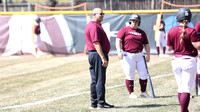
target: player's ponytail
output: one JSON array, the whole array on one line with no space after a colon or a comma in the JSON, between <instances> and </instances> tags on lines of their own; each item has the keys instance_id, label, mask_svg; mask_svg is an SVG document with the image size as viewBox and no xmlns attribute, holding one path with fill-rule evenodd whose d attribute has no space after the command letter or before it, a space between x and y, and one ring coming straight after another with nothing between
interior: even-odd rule
<instances>
[{"instance_id":1,"label":"player's ponytail","mask_svg":"<svg viewBox=\"0 0 200 112\"><path fill-rule=\"evenodd\" d=\"M181 40L180 38L180 44L182 45L183 44L183 40L185 37L186 29L188 22L188 20L183 20L183 25L182 34L180 36Z\"/></svg>"}]
</instances>

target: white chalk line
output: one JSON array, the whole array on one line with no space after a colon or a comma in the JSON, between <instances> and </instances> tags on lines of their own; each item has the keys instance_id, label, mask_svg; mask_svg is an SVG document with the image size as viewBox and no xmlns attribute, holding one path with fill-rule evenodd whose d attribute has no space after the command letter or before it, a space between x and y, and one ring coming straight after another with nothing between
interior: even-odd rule
<instances>
[{"instance_id":1,"label":"white chalk line","mask_svg":"<svg viewBox=\"0 0 200 112\"><path fill-rule=\"evenodd\" d=\"M47 103L62 99L76 96L90 93L90 91L86 91L84 92L78 93L66 95L50 99L46 100L38 101L31 103L27 103L19 105L8 106L0 108L0 110L3 110L16 108L30 106L32 106L40 104ZM151 78L151 79L155 79L163 77L165 77L173 75L172 73L170 74L168 74L156 76ZM120 87L125 85L126 84L122 84L120 85L116 85L108 87L106 87L106 89L110 89Z\"/></svg>"}]
</instances>

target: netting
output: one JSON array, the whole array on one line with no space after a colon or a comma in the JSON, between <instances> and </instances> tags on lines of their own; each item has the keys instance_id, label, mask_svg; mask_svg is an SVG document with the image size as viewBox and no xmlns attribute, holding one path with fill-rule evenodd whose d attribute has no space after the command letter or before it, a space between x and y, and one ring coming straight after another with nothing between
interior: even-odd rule
<instances>
[{"instance_id":1,"label":"netting","mask_svg":"<svg viewBox=\"0 0 200 112\"><path fill-rule=\"evenodd\" d=\"M35 11L62 11L73 10L71 11L76 10L82 10L86 11L87 10L86 7L86 3L83 3L78 5L67 7L51 7L38 4L35 4Z\"/></svg>"},{"instance_id":2,"label":"netting","mask_svg":"<svg viewBox=\"0 0 200 112\"><path fill-rule=\"evenodd\" d=\"M72 11L76 9L79 10L87 11L87 4L85 3L83 3L78 5L67 7L51 7L38 4L35 4L35 11L41 11L41 9L44 9L42 11L46 11L44 10L51 11L61 11L65 10L63 11L71 10ZM86 12L85 14L87 22L87 24L90 20L90 17Z\"/></svg>"},{"instance_id":3,"label":"netting","mask_svg":"<svg viewBox=\"0 0 200 112\"><path fill-rule=\"evenodd\" d=\"M195 7L199 7L200 5L200 4L192 5L184 5L174 4L167 2L163 0L162 0L162 4L160 14L157 15L156 23L155 32L155 40L157 43L158 39L158 32L160 27L161 17L162 14L164 9L164 5L166 5L165 8L168 8L166 7L170 8L169 7L175 9L177 9L181 7L186 7L190 8ZM161 47L159 45L159 47L161 51Z\"/></svg>"},{"instance_id":4,"label":"netting","mask_svg":"<svg viewBox=\"0 0 200 112\"><path fill-rule=\"evenodd\" d=\"M71 11L78 10L82 10L86 12L87 11L87 4L85 3L83 3L78 5L67 7L51 7L38 4L35 4L35 11L42 11L40 10L45 11L45 10L48 11ZM90 21L90 16L86 13L85 14L87 23L91 22ZM85 44L84 52L82 53L86 54L86 53L87 48Z\"/></svg>"},{"instance_id":5,"label":"netting","mask_svg":"<svg viewBox=\"0 0 200 112\"><path fill-rule=\"evenodd\" d=\"M157 39L158 35L157 37L159 29L161 20L161 16L163 12L164 6L165 5L167 5L175 7L186 7L190 8L195 7L200 7L200 4L192 5L182 5L174 4L167 2L163 0L162 3L160 14L160 15L157 16L156 24L155 33L155 41L157 41Z\"/></svg>"}]
</instances>

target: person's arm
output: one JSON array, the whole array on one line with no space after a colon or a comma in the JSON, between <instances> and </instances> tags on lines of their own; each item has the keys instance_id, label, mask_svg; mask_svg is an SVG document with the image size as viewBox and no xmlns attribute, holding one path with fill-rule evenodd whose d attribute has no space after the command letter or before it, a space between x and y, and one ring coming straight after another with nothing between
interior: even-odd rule
<instances>
[{"instance_id":1,"label":"person's arm","mask_svg":"<svg viewBox=\"0 0 200 112\"><path fill-rule=\"evenodd\" d=\"M167 50L170 51L174 50L173 49L173 47L171 46L167 46Z\"/></svg>"},{"instance_id":2,"label":"person's arm","mask_svg":"<svg viewBox=\"0 0 200 112\"><path fill-rule=\"evenodd\" d=\"M102 66L105 67L109 66L108 65L108 62L104 55L103 50L102 52L102 48L100 42L93 42L95 48L97 52L101 58L102 62Z\"/></svg>"},{"instance_id":3,"label":"person's arm","mask_svg":"<svg viewBox=\"0 0 200 112\"><path fill-rule=\"evenodd\" d=\"M147 54L146 58L146 61L149 62L150 60L150 49L149 44L144 44L145 49L146 51L146 56Z\"/></svg>"},{"instance_id":4,"label":"person's arm","mask_svg":"<svg viewBox=\"0 0 200 112\"><path fill-rule=\"evenodd\" d=\"M154 32L156 28L156 25L154 25L153 28Z\"/></svg>"},{"instance_id":5,"label":"person's arm","mask_svg":"<svg viewBox=\"0 0 200 112\"><path fill-rule=\"evenodd\" d=\"M118 57L119 59L123 59L123 54L122 53L121 46L122 40L118 38L116 38L116 48L118 53Z\"/></svg>"},{"instance_id":6,"label":"person's arm","mask_svg":"<svg viewBox=\"0 0 200 112\"><path fill-rule=\"evenodd\" d=\"M192 42L192 45L198 50L200 50L200 41L196 42Z\"/></svg>"}]
</instances>

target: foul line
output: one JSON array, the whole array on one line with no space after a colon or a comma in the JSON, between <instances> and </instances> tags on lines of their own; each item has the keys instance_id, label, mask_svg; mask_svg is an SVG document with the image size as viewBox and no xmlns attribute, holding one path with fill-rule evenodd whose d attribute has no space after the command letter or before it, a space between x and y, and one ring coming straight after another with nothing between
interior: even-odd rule
<instances>
[{"instance_id":1,"label":"foul line","mask_svg":"<svg viewBox=\"0 0 200 112\"><path fill-rule=\"evenodd\" d=\"M66 95L50 99L46 100L38 101L31 103L27 103L19 105L16 105L4 107L0 108L0 110L4 110L9 109L17 108L21 107L32 106L45 103L51 102L62 99L75 96L86 94L90 93L90 91L86 91L84 92L78 93ZM173 75L172 73L170 74L161 75L153 77L151 78L153 79L157 79L158 78L165 77ZM118 85L107 87L106 88L106 89L110 89L120 87L126 85L124 84L120 84L122 85Z\"/></svg>"}]
</instances>

